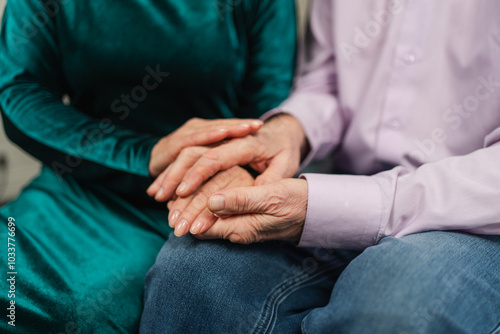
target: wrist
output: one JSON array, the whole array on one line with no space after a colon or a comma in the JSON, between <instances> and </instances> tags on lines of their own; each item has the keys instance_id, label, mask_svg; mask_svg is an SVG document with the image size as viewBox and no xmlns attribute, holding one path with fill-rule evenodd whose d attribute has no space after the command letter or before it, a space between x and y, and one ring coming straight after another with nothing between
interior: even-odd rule
<instances>
[{"instance_id":1,"label":"wrist","mask_svg":"<svg viewBox=\"0 0 500 334\"><path fill-rule=\"evenodd\" d=\"M288 225L284 232L281 239L289 241L298 244L301 238L307 214L308 198L308 184L306 179L290 179L284 180L285 187L289 190L287 195L288 201L287 205L290 205L290 214L286 219Z\"/></svg>"},{"instance_id":2,"label":"wrist","mask_svg":"<svg viewBox=\"0 0 500 334\"><path fill-rule=\"evenodd\" d=\"M306 133L302 125L298 119L292 115L284 112L274 115L265 122L268 123L272 123L273 131L278 132L285 133L285 135L288 139L292 147L296 147L300 148L300 161L304 160L305 157L309 154L310 150L310 145L306 135Z\"/></svg>"},{"instance_id":3,"label":"wrist","mask_svg":"<svg viewBox=\"0 0 500 334\"><path fill-rule=\"evenodd\" d=\"M162 147L165 147L164 142L167 138L163 137L154 144L151 150L149 163L148 168L150 176L155 178L156 177L169 165L165 166L162 170L162 166L160 166L159 162L159 158L162 153Z\"/></svg>"}]
</instances>

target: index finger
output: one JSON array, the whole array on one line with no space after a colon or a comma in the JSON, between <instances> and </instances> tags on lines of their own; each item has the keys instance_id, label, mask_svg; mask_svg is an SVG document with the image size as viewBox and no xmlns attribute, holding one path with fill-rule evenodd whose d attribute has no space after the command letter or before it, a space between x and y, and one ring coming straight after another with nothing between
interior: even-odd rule
<instances>
[{"instance_id":1,"label":"index finger","mask_svg":"<svg viewBox=\"0 0 500 334\"><path fill-rule=\"evenodd\" d=\"M234 138L243 137L249 134L254 133L260 129L262 125L262 121L249 119L218 119L216 120L199 120L202 122L200 126L187 129L191 132L187 136L185 141L181 143L180 147L183 148L191 146L196 146L212 144L228 138Z\"/></svg>"},{"instance_id":2,"label":"index finger","mask_svg":"<svg viewBox=\"0 0 500 334\"><path fill-rule=\"evenodd\" d=\"M182 198L190 195L200 187L200 185L218 172L237 165L245 165L254 160L259 154L258 150L253 137L248 137L240 139L236 139L217 147L211 149L205 152L200 158L185 174L175 193Z\"/></svg>"}]
</instances>

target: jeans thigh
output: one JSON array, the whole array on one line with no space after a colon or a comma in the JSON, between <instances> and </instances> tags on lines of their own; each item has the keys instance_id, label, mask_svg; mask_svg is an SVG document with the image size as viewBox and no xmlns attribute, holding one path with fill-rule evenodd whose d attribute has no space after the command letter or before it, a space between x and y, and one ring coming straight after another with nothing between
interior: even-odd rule
<instances>
[{"instance_id":1,"label":"jeans thigh","mask_svg":"<svg viewBox=\"0 0 500 334\"><path fill-rule=\"evenodd\" d=\"M237 245L224 241L199 241L189 236L179 238L172 237L164 245L146 279L145 307L141 324L141 331L145 333L170 332L209 333L289 333L300 332L301 320L313 309L327 304L335 279L357 253L337 251L323 253L308 249L301 249L289 244L273 242L251 245Z\"/></svg>"}]
</instances>

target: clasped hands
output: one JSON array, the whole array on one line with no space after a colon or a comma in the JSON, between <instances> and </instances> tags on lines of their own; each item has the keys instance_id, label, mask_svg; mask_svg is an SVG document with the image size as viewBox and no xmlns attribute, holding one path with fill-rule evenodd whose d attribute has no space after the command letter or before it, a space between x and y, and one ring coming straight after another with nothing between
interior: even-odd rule
<instances>
[{"instance_id":1,"label":"clasped hands","mask_svg":"<svg viewBox=\"0 0 500 334\"><path fill-rule=\"evenodd\" d=\"M166 202L170 211L168 221L178 237L190 233L200 239L224 238L236 243L246 244L268 240L284 240L298 242L301 235L307 207L307 181L300 179L291 179L297 172L302 156L307 153L307 141L301 125L292 115L282 114L269 119L264 125L261 121L236 119L222 120L208 120L192 119L176 131L160 140L152 150L149 169L152 176L156 178L146 192L160 202ZM255 180L242 166L249 166L260 174Z\"/></svg>"}]
</instances>

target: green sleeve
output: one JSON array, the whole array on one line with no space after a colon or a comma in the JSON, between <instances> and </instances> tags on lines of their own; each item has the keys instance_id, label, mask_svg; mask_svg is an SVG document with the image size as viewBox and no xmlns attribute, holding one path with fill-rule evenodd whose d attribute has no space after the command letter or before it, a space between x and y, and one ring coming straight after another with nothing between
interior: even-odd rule
<instances>
[{"instance_id":1,"label":"green sleeve","mask_svg":"<svg viewBox=\"0 0 500 334\"><path fill-rule=\"evenodd\" d=\"M241 95L243 117L259 117L264 113L277 106L288 97L293 81L296 59L297 37L295 0L252 0L246 4L250 7L244 20L247 28L248 44L248 62L246 75L243 81ZM243 0L234 0L238 3Z\"/></svg>"},{"instance_id":2,"label":"green sleeve","mask_svg":"<svg viewBox=\"0 0 500 334\"><path fill-rule=\"evenodd\" d=\"M3 19L0 40L0 106L10 127L7 132L12 140L44 163L52 167L60 174L71 171L72 166L85 163L93 166L97 164L108 169L117 170L140 176L148 176L148 167L150 152L154 144L159 138L149 135L110 125L62 103L62 97L66 92L64 76L61 69L62 60L58 45L55 21L57 17L42 21L40 13L45 13L41 0L16 0L8 2ZM40 18L37 25L27 25L27 18ZM98 171L95 167L90 171Z\"/></svg>"}]
</instances>

